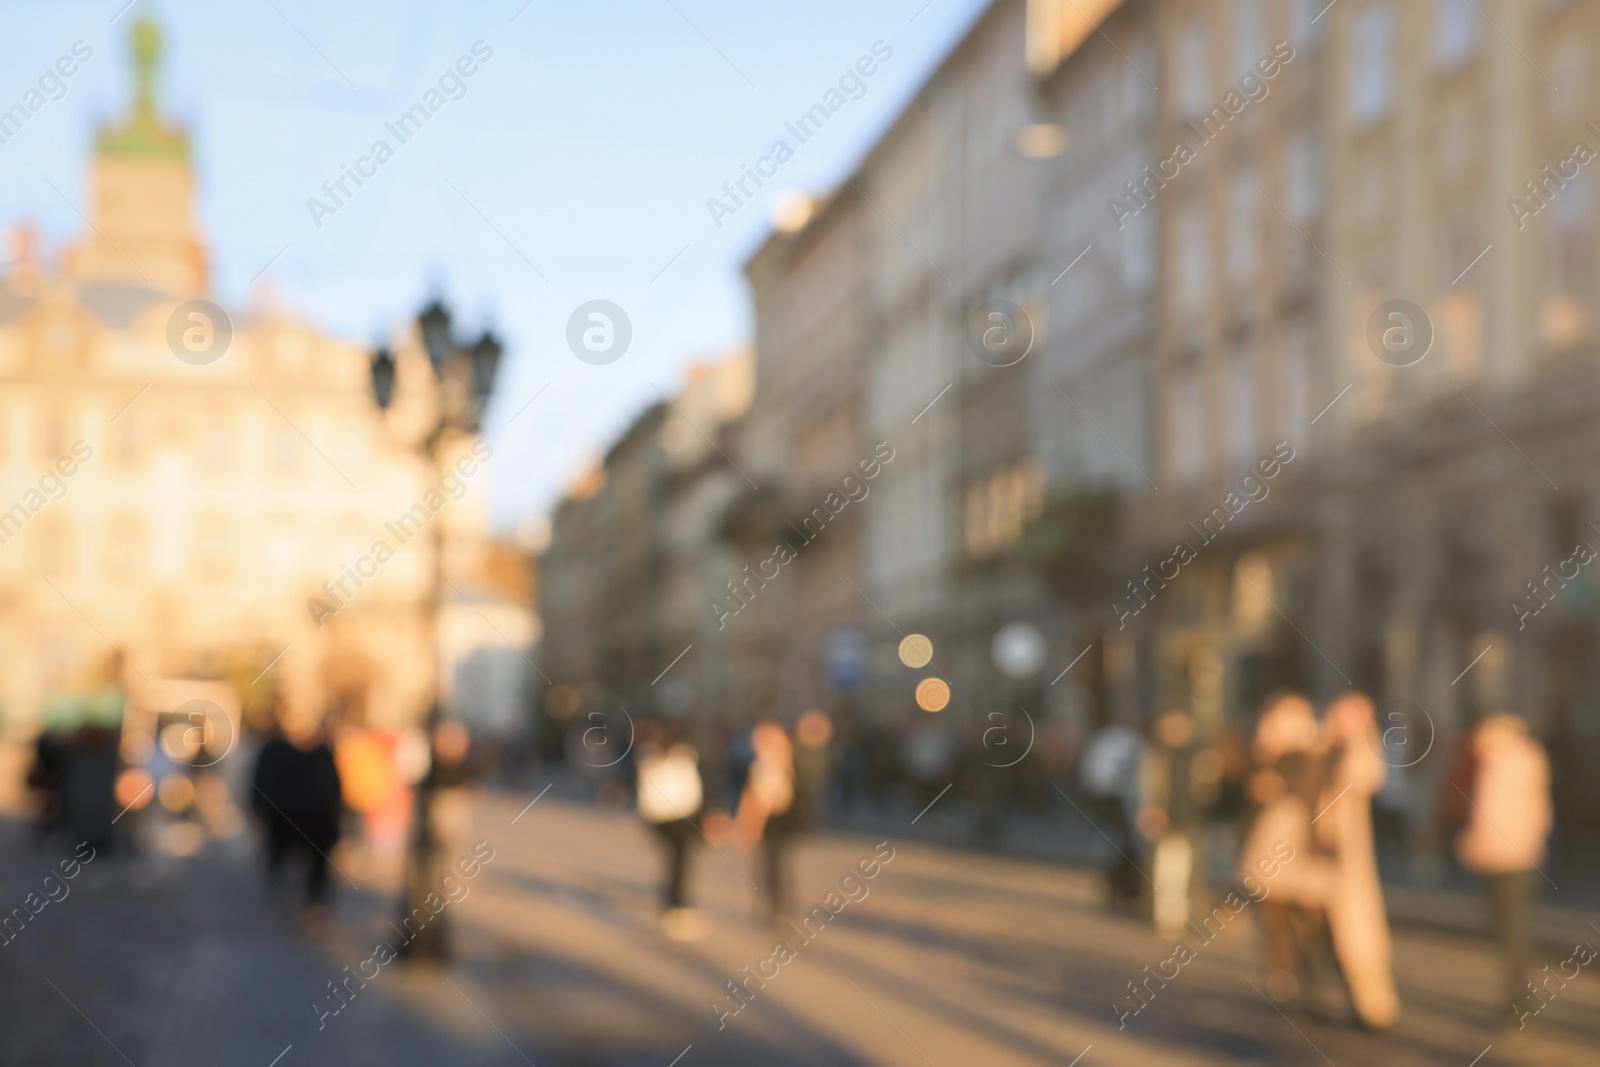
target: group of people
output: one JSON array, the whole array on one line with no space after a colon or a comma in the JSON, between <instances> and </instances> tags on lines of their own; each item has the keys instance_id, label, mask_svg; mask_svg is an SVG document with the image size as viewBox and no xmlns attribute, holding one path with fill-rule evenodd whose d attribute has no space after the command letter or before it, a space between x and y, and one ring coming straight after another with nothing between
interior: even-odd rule
<instances>
[{"instance_id":1,"label":"group of people","mask_svg":"<svg viewBox=\"0 0 1600 1067\"><path fill-rule=\"evenodd\" d=\"M268 890L276 896L289 867L304 871L304 918L309 932L325 931L331 915L327 903L331 854L347 830L355 829L369 866L398 868L424 828L426 838L446 853L459 851L470 821L474 790L470 734L462 723L442 719L428 731L406 734L372 731L348 715L321 716L283 704L277 710L274 727L256 753L251 782L251 803L260 829ZM416 811L418 803L427 803L427 812Z\"/></svg>"},{"instance_id":2,"label":"group of people","mask_svg":"<svg viewBox=\"0 0 1600 1067\"><path fill-rule=\"evenodd\" d=\"M797 833L811 821L811 780L805 772L805 754L826 744L829 724L822 712L808 712L796 726L800 747L780 723L762 722L740 738L728 763L727 797L734 798L730 808L710 795L699 754L678 726L656 722L641 723L637 756L634 760L636 803L641 820L662 840L665 858L661 897L662 930L673 939L690 940L703 935L709 926L702 911L689 905L686 887L689 856L696 842L703 839L718 847L728 843L759 852L762 905L767 918L776 926L790 910L790 847Z\"/></svg>"},{"instance_id":3,"label":"group of people","mask_svg":"<svg viewBox=\"0 0 1600 1067\"><path fill-rule=\"evenodd\" d=\"M53 699L45 709L44 726L35 741L34 758L25 779L36 800L38 838L42 841L61 835L71 844L86 842L99 852L113 846L115 814L114 792L126 695L119 681L119 661L113 655L95 667L79 691Z\"/></svg>"},{"instance_id":4,"label":"group of people","mask_svg":"<svg viewBox=\"0 0 1600 1067\"><path fill-rule=\"evenodd\" d=\"M1373 802L1393 770L1371 699L1353 690L1334 699L1319 718L1310 700L1297 693L1279 693L1266 701L1247 750L1232 754L1227 744L1201 744L1191 717L1177 711L1157 718L1147 738L1127 724L1110 724L1083 748L1078 784L1097 826L1114 847L1105 871L1111 904L1125 910L1144 909L1165 932L1183 929L1202 894L1210 830L1237 820L1237 878L1248 888L1264 868L1274 871L1269 887L1250 896L1261 934L1267 993L1282 1005L1327 1011L1331 987L1341 989L1358 1024L1375 1030L1392 1026L1402 1010L1391 967L1392 945L1374 841ZM1501 711L1480 718L1459 750L1454 771L1444 776L1439 815L1461 867L1482 879L1489 899L1491 925L1504 959L1508 1018L1527 981L1530 905L1553 821L1549 760L1522 717ZM1149 896L1138 857L1149 860Z\"/></svg>"},{"instance_id":5,"label":"group of people","mask_svg":"<svg viewBox=\"0 0 1600 1067\"><path fill-rule=\"evenodd\" d=\"M1251 872L1282 841L1292 848L1294 859L1282 865L1267 898L1258 903L1269 994L1291 1005L1310 995L1329 970L1337 970L1357 1019L1364 1026L1382 1030L1393 1024L1401 1012L1391 966L1391 942L1373 839L1371 800L1382 786L1387 773L1371 700L1353 691L1332 701L1319 725L1311 702L1297 694L1282 695L1269 703L1256 727L1248 789L1253 815L1240 857L1240 871Z\"/></svg>"}]
</instances>

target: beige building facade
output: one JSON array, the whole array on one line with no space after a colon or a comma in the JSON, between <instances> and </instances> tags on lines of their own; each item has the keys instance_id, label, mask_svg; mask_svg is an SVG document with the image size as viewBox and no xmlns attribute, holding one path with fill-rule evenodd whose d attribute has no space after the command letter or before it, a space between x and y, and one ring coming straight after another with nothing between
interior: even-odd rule
<instances>
[{"instance_id":1,"label":"beige building facade","mask_svg":"<svg viewBox=\"0 0 1600 1067\"><path fill-rule=\"evenodd\" d=\"M445 528L446 574L468 587L488 535L489 447L482 441L451 446L451 473L429 471L412 449L431 416L431 371L415 339L405 332L394 339L400 368L395 404L381 417L373 402L367 353L359 346L328 337L263 296L247 311L227 311L208 301L209 277L186 133L161 116L154 97L160 35L145 22L133 31L138 77L130 113L99 131L91 163L86 235L52 258L24 228L13 233L13 255L0 282L0 700L7 730L27 734L48 699L74 689L113 651L134 696L163 677L227 678L251 704L273 689L307 710L358 706L375 726L414 722L429 701L437 673L427 612L433 583L432 528Z\"/></svg>"}]
</instances>

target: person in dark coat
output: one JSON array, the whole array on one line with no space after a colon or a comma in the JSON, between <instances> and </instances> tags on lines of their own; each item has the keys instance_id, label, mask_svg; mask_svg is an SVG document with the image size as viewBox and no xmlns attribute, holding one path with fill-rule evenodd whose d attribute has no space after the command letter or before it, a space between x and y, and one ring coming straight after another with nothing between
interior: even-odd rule
<instances>
[{"instance_id":1,"label":"person in dark coat","mask_svg":"<svg viewBox=\"0 0 1600 1067\"><path fill-rule=\"evenodd\" d=\"M341 807L341 784L332 751L318 723L288 721L281 715L282 730L263 745L254 768L252 802L263 827L269 884L274 882L291 855L301 853L307 865L307 899L313 906L325 902L330 852L338 839Z\"/></svg>"}]
</instances>

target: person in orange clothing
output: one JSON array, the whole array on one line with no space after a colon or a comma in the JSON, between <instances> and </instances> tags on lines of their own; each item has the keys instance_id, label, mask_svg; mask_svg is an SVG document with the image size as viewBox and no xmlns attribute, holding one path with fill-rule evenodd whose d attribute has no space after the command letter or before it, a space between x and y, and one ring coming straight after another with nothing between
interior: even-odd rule
<instances>
[{"instance_id":1,"label":"person in orange clothing","mask_svg":"<svg viewBox=\"0 0 1600 1067\"><path fill-rule=\"evenodd\" d=\"M404 851L405 832L410 810L410 791L400 771L397 758L398 738L390 734L352 725L340 730L333 747L343 789L344 806L360 815L364 839L380 865L397 864Z\"/></svg>"}]
</instances>

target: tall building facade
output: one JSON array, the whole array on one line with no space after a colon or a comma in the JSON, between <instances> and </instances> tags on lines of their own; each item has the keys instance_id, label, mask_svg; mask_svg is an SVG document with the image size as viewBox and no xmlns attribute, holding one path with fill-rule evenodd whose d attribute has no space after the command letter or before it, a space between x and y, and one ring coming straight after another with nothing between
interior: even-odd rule
<instances>
[{"instance_id":1,"label":"tall building facade","mask_svg":"<svg viewBox=\"0 0 1600 1067\"><path fill-rule=\"evenodd\" d=\"M1600 88L1593 73L1600 5L1592 0L1285 0L994 0L851 174L801 222L774 234L746 265L755 303L755 398L734 452L750 477L733 526L768 536L803 512L828 478L881 441L893 450L864 501L748 599L728 678L746 669L738 715L790 714L818 705L905 721L917 677L936 673L953 686L952 719L1001 694L1077 723L1187 709L1207 731L1248 726L1267 693L1292 686L1323 700L1351 686L1374 695L1391 744L1449 753L1477 714L1502 706L1526 713L1557 754L1557 791L1566 841L1600 833L1600 797L1581 768L1600 751L1600 604L1585 566L1600 538L1593 472L1597 287L1593 161L1600 157ZM1001 678L990 652L996 632L1019 621L1045 634L1049 667L1016 685ZM1427 839L1446 758L1410 767L1397 749L1391 804L1408 805L1419 840ZM1041 560L1031 531L1082 533L1102 500L1114 500L1115 534ZM919 675L901 665L895 646L912 631L931 637L935 658Z\"/></svg>"},{"instance_id":2,"label":"tall building facade","mask_svg":"<svg viewBox=\"0 0 1600 1067\"><path fill-rule=\"evenodd\" d=\"M373 402L367 353L267 303L231 314L208 302L209 275L186 133L161 115L155 95L161 37L151 23L134 26L135 88L129 114L97 132L87 186L87 232L51 263L26 227L13 234L14 253L0 281L0 595L0 706L14 738L31 732L46 701L82 686L112 654L135 698L162 677L230 678L250 697L274 689L311 712L335 705L362 710L375 726L408 725L424 712L437 678L429 611L433 585L433 529L444 528L445 576L470 589L488 538L486 445L461 440L449 449L457 470L446 479L417 459L412 446L432 416L431 370L416 337L395 337L399 374L393 406L381 416ZM232 334L220 356L195 358L184 334L201 344Z\"/></svg>"}]
</instances>

